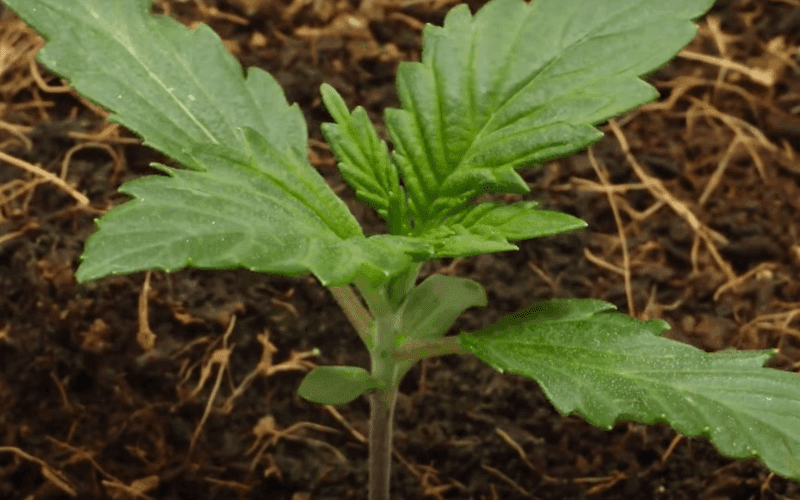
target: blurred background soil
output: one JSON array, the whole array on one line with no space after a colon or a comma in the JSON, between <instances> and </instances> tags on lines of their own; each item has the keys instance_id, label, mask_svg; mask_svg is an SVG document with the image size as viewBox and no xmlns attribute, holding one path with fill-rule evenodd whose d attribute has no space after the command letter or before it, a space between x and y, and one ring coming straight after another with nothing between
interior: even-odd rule
<instances>
[{"instance_id":1,"label":"blurred background soil","mask_svg":"<svg viewBox=\"0 0 800 500\"><path fill-rule=\"evenodd\" d=\"M305 372L318 363L369 366L365 350L328 292L309 276L292 279L240 271L196 271L140 273L77 285L73 274L95 218L127 198L117 193L120 183L156 172L147 165L164 159L141 145L133 135L106 121L107 113L81 98L32 59L43 41L0 5L0 440L0 499L228 499L331 500L366 498L368 405L363 399L337 409L310 404L294 394ZM605 139L587 151L524 173L534 199L587 220L589 228L578 233L520 243L518 252L430 263L423 274L439 272L472 278L487 287L490 308L467 312L454 329L477 329L533 301L553 297L595 297L639 318L664 318L673 327L666 336L708 350L777 348L771 367L796 372L800 366L800 210L800 0L733 0L721 2L701 21L697 38L670 63L647 78L661 92L661 100L604 125ZM559 416L533 381L498 373L472 357L451 356L421 363L404 380L396 418L393 499L800 499L798 484L771 474L755 460L735 461L721 457L705 439L681 437L667 427L620 423L606 433L573 416ZM280 81L290 102L298 102L310 124L310 159L371 233L382 231L380 218L354 201L320 135L319 124L329 119L318 94L321 82L336 87L351 107L362 104L382 132L381 110L399 105L392 81L400 60L417 60L424 23L440 24L454 0L156 0L154 8L190 25L209 23L243 65L265 68ZM473 12L485 2L469 1ZM155 337L155 349L142 348Z\"/></svg>"}]
</instances>

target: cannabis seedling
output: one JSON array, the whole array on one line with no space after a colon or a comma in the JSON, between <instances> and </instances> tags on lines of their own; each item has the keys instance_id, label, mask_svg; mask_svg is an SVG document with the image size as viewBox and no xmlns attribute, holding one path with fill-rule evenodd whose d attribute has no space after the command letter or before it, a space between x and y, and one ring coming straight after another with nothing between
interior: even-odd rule
<instances>
[{"instance_id":1,"label":"cannabis seedling","mask_svg":"<svg viewBox=\"0 0 800 500\"><path fill-rule=\"evenodd\" d=\"M710 0L493 0L473 16L464 4L449 12L442 27L425 26L422 61L402 63L396 80L402 109L386 109L385 123L395 148L391 156L361 107L350 112L334 88L322 85L322 99L335 122L323 125L323 133L337 157L342 175L359 197L387 222L388 234L366 237L356 220L307 160L307 128L298 106L289 106L279 85L268 73L253 67L246 74L206 25L191 31L168 17L148 15L150 0L4 0L48 41L38 60L71 82L75 90L115 113L112 119L141 136L145 144L176 160L185 169L153 165L167 175L139 178L119 188L133 199L105 213L87 242L77 276L80 282L148 269L172 271L188 266L211 269L245 268L258 272L297 275L310 272L334 293L371 354L371 367L323 366L308 373L298 389L304 398L324 404L344 404L365 393L371 398L370 455L370 499L388 499L392 418L400 378L421 358L470 352L498 370L518 373L536 380L559 412L579 414L592 424L609 430L616 421L667 422L684 436L707 436L722 454L737 458L757 456L768 468L787 477L800 480L800 379L794 374L762 367L777 351L708 353L661 337L668 325L659 319L643 322L614 311L613 305L593 299L540 301L483 329L448 337L444 334L466 308L486 305L486 296L478 282L435 274L417 284L419 268L424 261L514 250L517 241L579 229L586 224L570 215L540 209L535 202L475 204L476 196L486 193L526 193L530 190L515 170L572 154L602 137L594 125L658 97L654 89L639 78L672 58L696 33L692 21L711 7Z\"/></svg>"}]
</instances>

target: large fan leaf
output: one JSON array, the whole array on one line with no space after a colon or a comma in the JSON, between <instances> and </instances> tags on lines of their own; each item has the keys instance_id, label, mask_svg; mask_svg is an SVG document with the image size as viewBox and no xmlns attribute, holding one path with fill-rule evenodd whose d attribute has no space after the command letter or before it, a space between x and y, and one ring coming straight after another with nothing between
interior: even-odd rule
<instances>
[{"instance_id":1,"label":"large fan leaf","mask_svg":"<svg viewBox=\"0 0 800 500\"><path fill-rule=\"evenodd\" d=\"M294 275L312 271L325 286L350 283L357 275L378 284L410 264L409 254L419 253L420 259L431 252L423 243L403 237L383 235L365 239L360 232L347 233L337 226L336 214L320 213L315 205L308 203L315 193L290 176L283 178L274 171L285 173L291 169L260 135L250 129L245 129L246 143L250 154L246 155L222 146L200 146L191 153L204 171L181 170L159 165L170 176L147 176L122 185L121 190L135 199L114 209L98 221L99 231L88 239L84 253L84 261L76 274L82 282L112 273L117 274L155 268L171 271L187 266L215 269L242 267L255 271Z\"/></svg>"},{"instance_id":2,"label":"large fan leaf","mask_svg":"<svg viewBox=\"0 0 800 500\"><path fill-rule=\"evenodd\" d=\"M478 194L495 192L526 193L529 189L514 169L561 157L580 149L602 137L593 125L656 98L657 91L637 77L657 68L677 53L695 35L696 27L689 20L699 16L713 4L713 0L537 0L528 5L521 0L495 0L472 16L465 4L454 8L447 16L443 27L425 26L422 62L403 62L398 70L397 85L403 108L386 110L386 124L396 148L394 156L409 197L409 209L419 232L437 226L443 218L459 211Z\"/></svg>"},{"instance_id":3,"label":"large fan leaf","mask_svg":"<svg viewBox=\"0 0 800 500\"><path fill-rule=\"evenodd\" d=\"M460 334L461 344L496 369L520 374L536 380L561 414L577 413L594 425L608 429L618 420L631 420L644 423L667 422L680 433L689 436L707 436L722 454L735 458L758 457L772 470L786 477L800 479L800 389L800 376L762 366L776 351L726 351L710 354L691 346L659 337L669 327L661 320L642 322L613 311L614 306L597 300L553 300L534 304L480 331Z\"/></svg>"},{"instance_id":4,"label":"large fan leaf","mask_svg":"<svg viewBox=\"0 0 800 500\"><path fill-rule=\"evenodd\" d=\"M344 284L361 271L372 280L392 274L410 262L405 250L430 255L424 244L397 238L365 238L357 221L308 161L306 123L297 105L289 106L278 83L266 72L252 67L245 78L236 60L226 51L217 35L204 25L191 32L172 18L148 15L150 0L10 0L5 2L48 41L38 58L52 70L68 79L77 91L114 112L112 119L142 136L145 143L195 171L160 168L170 175L142 178L120 188L136 199L112 210L98 222L99 230L89 238L77 276L81 282L111 274L154 268L173 270L186 266L209 268L245 267L254 270L293 274L311 271L325 284Z\"/></svg>"}]
</instances>

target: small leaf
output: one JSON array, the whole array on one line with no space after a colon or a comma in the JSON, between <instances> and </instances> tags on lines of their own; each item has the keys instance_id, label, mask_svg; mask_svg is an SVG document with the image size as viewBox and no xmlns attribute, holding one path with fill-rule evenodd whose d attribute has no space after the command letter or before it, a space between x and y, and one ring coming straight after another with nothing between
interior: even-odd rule
<instances>
[{"instance_id":1,"label":"small leaf","mask_svg":"<svg viewBox=\"0 0 800 500\"><path fill-rule=\"evenodd\" d=\"M510 205L495 203L484 203L472 206L443 221L437 226L418 234L419 239L436 249L432 258L464 257L500 251L519 250L512 242L563 233L584 228L588 224L573 216L560 212L537 209L538 204L532 201Z\"/></svg>"},{"instance_id":2,"label":"small leaf","mask_svg":"<svg viewBox=\"0 0 800 500\"><path fill-rule=\"evenodd\" d=\"M386 286L386 297L390 307L393 312L398 311L407 296L416 285L421 264L416 264L411 266L406 270L390 279ZM431 249L430 245L425 245L426 248ZM412 238L411 241L420 241Z\"/></svg>"},{"instance_id":3,"label":"small leaf","mask_svg":"<svg viewBox=\"0 0 800 500\"><path fill-rule=\"evenodd\" d=\"M535 304L480 331L461 333L461 345L498 370L513 372L536 380L561 414L577 413L594 425L608 429L618 420L647 423L666 422L681 434L688 436L707 436L723 455L741 459L757 456L770 469L785 477L800 480L800 377L796 374L762 367L777 351L726 351L710 354L688 345L660 337L669 326L661 320L639 321L611 310L614 306L598 301L572 300L554 300Z\"/></svg>"},{"instance_id":4,"label":"small leaf","mask_svg":"<svg viewBox=\"0 0 800 500\"><path fill-rule=\"evenodd\" d=\"M486 293L481 285L475 281L464 278L452 277L440 274L433 274L412 289L405 298L400 313L401 322L400 331L409 340L433 339L443 336L463 312L472 307L485 307L487 303Z\"/></svg>"},{"instance_id":5,"label":"small leaf","mask_svg":"<svg viewBox=\"0 0 800 500\"><path fill-rule=\"evenodd\" d=\"M465 278L453 277L434 273L412 289L406 296L400 311L400 334L394 342L398 347L407 342L443 337L463 312L472 307L484 307L488 304L485 291L479 283ZM418 360L410 360L397 363L395 379L399 381Z\"/></svg>"},{"instance_id":6,"label":"small leaf","mask_svg":"<svg viewBox=\"0 0 800 500\"><path fill-rule=\"evenodd\" d=\"M339 160L339 168L343 177L355 191L358 198L376 210L379 215L388 223L390 234L403 234L408 231L405 194L399 183L398 173L390 158L385 141L379 139L373 126L363 108L359 106L350 115L344 101L335 89L327 84L322 84L321 91L323 101L336 123L324 123L321 127L326 140Z\"/></svg>"},{"instance_id":7,"label":"small leaf","mask_svg":"<svg viewBox=\"0 0 800 500\"><path fill-rule=\"evenodd\" d=\"M348 366L317 366L305 376L298 389L298 394L305 399L312 402L329 405L342 405L352 401L367 391L378 388L379 384L370 373L360 367Z\"/></svg>"}]
</instances>

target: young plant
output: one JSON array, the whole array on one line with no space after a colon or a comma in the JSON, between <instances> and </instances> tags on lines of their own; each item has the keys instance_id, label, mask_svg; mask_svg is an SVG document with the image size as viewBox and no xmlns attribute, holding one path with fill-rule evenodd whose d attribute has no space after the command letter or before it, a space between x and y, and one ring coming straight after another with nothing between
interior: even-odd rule
<instances>
[{"instance_id":1,"label":"young plant","mask_svg":"<svg viewBox=\"0 0 800 500\"><path fill-rule=\"evenodd\" d=\"M449 12L442 27L425 26L421 61L401 64L396 82L402 108L385 110L385 123L395 148L391 155L361 107L349 112L341 96L329 85L322 85L322 98L335 123L323 124L323 132L356 196L386 220L389 233L365 237L360 225L307 160L307 127L297 105L288 106L281 88L269 74L255 67L243 72L212 31L203 24L192 32L171 18L149 15L150 0L3 0L49 42L37 57L52 71L68 79L78 92L115 113L111 119L140 135L145 144L176 160L184 169L154 164L166 176L144 176L119 188L133 198L97 220L98 231L88 239L77 275L79 282L148 269L172 271L189 266L210 269L240 268L292 276L310 272L332 291L371 354L371 367L321 366L308 373L298 389L303 398L323 404L344 404L365 393L370 399L370 499L388 499L393 413L400 379L421 358L469 352L501 372L513 372L536 380L560 414L576 413L595 425L609 430L616 421L665 422L685 436L707 436L722 454L736 458L756 457L777 474L800 480L800 379L794 374L762 367L777 351L707 353L660 336L669 326L662 320L639 321L617 312L612 304L590 299L540 301L481 330L444 336L464 309L486 305L486 292L475 281L436 274L418 283L418 270L426 260L517 250L513 242L582 228L586 224L572 216L539 208L538 203L474 203L480 193L529 193L517 170L568 155L602 138L594 125L656 98L658 92L638 78L665 63L693 38L696 27L691 21L711 7L711 0L493 0L473 16L464 4Z\"/></svg>"}]
</instances>

